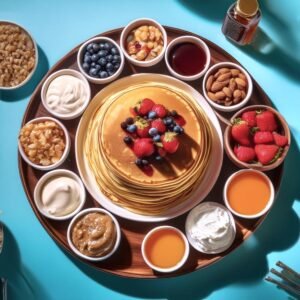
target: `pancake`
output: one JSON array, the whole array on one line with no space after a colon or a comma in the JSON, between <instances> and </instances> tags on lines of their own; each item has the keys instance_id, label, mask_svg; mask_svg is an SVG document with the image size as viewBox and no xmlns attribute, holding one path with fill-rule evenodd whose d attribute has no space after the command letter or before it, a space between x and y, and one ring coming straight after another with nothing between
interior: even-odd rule
<instances>
[{"instance_id":1,"label":"pancake","mask_svg":"<svg viewBox=\"0 0 300 300\"><path fill-rule=\"evenodd\" d=\"M99 106L95 111L90 121L84 143L84 152L99 188L113 203L133 212L145 215L159 215L171 208L184 202L200 185L210 160L210 155L215 132L213 130L209 120L197 102L191 97L175 87L164 84L149 82L128 87L128 88L99 101ZM130 108L134 107L138 101L145 98L151 98L155 103L164 105L168 110L176 110L186 121L184 134L179 136L180 145L176 153L167 155L163 163L156 163L152 164L153 172L150 176L134 164L136 158L133 152L122 140L126 134L120 127L121 122L131 115Z\"/></svg>"}]
</instances>

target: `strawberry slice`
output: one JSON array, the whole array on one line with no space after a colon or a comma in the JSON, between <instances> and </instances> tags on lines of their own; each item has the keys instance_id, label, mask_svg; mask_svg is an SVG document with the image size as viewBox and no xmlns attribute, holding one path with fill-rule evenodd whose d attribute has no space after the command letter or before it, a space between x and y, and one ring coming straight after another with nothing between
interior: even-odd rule
<instances>
[{"instance_id":1,"label":"strawberry slice","mask_svg":"<svg viewBox=\"0 0 300 300\"><path fill-rule=\"evenodd\" d=\"M272 133L268 131L259 131L254 134L254 143L257 144L266 144L273 143L274 141L274 139Z\"/></svg>"},{"instance_id":2,"label":"strawberry slice","mask_svg":"<svg viewBox=\"0 0 300 300\"><path fill-rule=\"evenodd\" d=\"M255 160L256 156L254 149L252 147L242 146L235 146L234 148L234 152L239 160L243 162L250 162L254 160Z\"/></svg>"},{"instance_id":3,"label":"strawberry slice","mask_svg":"<svg viewBox=\"0 0 300 300\"><path fill-rule=\"evenodd\" d=\"M149 122L146 120L138 116L137 118L136 116L136 120L134 124L137 126L137 130L136 132L139 137L145 138L149 136L148 132L151 127Z\"/></svg>"},{"instance_id":4,"label":"strawberry slice","mask_svg":"<svg viewBox=\"0 0 300 300\"><path fill-rule=\"evenodd\" d=\"M245 146L249 146L253 143L251 143L250 132L250 128L246 122L238 118L234 120L234 123L231 129L231 134L234 140L240 144Z\"/></svg>"},{"instance_id":5,"label":"strawberry slice","mask_svg":"<svg viewBox=\"0 0 300 300\"><path fill-rule=\"evenodd\" d=\"M159 118L164 118L167 114L167 110L163 105L159 104L155 104L152 108L151 111L157 112L156 113Z\"/></svg>"},{"instance_id":6,"label":"strawberry slice","mask_svg":"<svg viewBox=\"0 0 300 300\"><path fill-rule=\"evenodd\" d=\"M256 118L257 126L260 130L261 131L268 131L273 132L271 131L276 131L278 127L274 113L270 111L267 110L257 114Z\"/></svg>"},{"instance_id":7,"label":"strawberry slice","mask_svg":"<svg viewBox=\"0 0 300 300\"><path fill-rule=\"evenodd\" d=\"M141 116L147 115L152 109L155 104L151 99L147 98L146 98L139 102L138 102L136 106L135 106L137 114Z\"/></svg>"},{"instance_id":8,"label":"strawberry slice","mask_svg":"<svg viewBox=\"0 0 300 300\"><path fill-rule=\"evenodd\" d=\"M282 147L286 146L288 144L288 140L286 136L282 135L278 134L280 133L274 132L273 131L273 135L275 143L277 146Z\"/></svg>"},{"instance_id":9,"label":"strawberry slice","mask_svg":"<svg viewBox=\"0 0 300 300\"><path fill-rule=\"evenodd\" d=\"M152 128L156 128L157 129L159 133L165 133L166 129L166 127L162 119L158 118L159 119L156 119L151 122L151 126Z\"/></svg>"},{"instance_id":10,"label":"strawberry slice","mask_svg":"<svg viewBox=\"0 0 300 300\"><path fill-rule=\"evenodd\" d=\"M247 111L242 114L241 119L245 121L250 127L255 127L256 125L256 111Z\"/></svg>"},{"instance_id":11,"label":"strawberry slice","mask_svg":"<svg viewBox=\"0 0 300 300\"><path fill-rule=\"evenodd\" d=\"M139 138L141 139L136 139L133 146L133 151L137 157L141 158L144 157L150 156L154 153L155 149L153 142L151 138Z\"/></svg>"},{"instance_id":12,"label":"strawberry slice","mask_svg":"<svg viewBox=\"0 0 300 300\"><path fill-rule=\"evenodd\" d=\"M166 132L165 135L162 136L161 139L163 147L166 151L166 152L171 153L175 153L177 150L179 146L179 141L176 136L177 136L177 134L173 132Z\"/></svg>"},{"instance_id":13,"label":"strawberry slice","mask_svg":"<svg viewBox=\"0 0 300 300\"><path fill-rule=\"evenodd\" d=\"M256 145L255 148L255 152L259 162L265 165L272 163L277 160L280 156L282 151L282 148L281 148L276 145Z\"/></svg>"},{"instance_id":14,"label":"strawberry slice","mask_svg":"<svg viewBox=\"0 0 300 300\"><path fill-rule=\"evenodd\" d=\"M174 120L176 123L178 125L182 127L186 124L186 123L185 119L181 116L180 115L176 115L174 118Z\"/></svg>"}]
</instances>

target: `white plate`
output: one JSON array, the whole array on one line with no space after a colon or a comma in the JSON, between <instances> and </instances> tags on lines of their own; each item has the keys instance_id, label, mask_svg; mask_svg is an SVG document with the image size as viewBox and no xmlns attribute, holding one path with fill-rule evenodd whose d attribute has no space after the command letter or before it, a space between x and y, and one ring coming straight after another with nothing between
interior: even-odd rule
<instances>
[{"instance_id":1,"label":"white plate","mask_svg":"<svg viewBox=\"0 0 300 300\"><path fill-rule=\"evenodd\" d=\"M77 166L81 177L88 191L104 208L117 215L124 218L136 221L145 222L156 222L168 220L178 216L188 211L205 199L213 187L219 175L222 166L223 158L223 142L222 133L218 119L212 109L202 95L191 86L177 79L165 75L155 74L135 74L118 80L110 84L99 92L97 99L102 99L115 92L127 88L132 85L139 84L149 81L163 83L174 86L189 94L196 100L206 113L217 133L217 138L214 139L212 149L212 158L205 175L198 189L191 197L181 204L168 210L164 213L158 216L147 216L134 213L116 205L104 195L102 193L97 184L93 174L84 155L83 146L85 132L92 114L99 105L99 103L96 99L92 100L81 119L77 129L75 144L75 150Z\"/></svg>"}]
</instances>

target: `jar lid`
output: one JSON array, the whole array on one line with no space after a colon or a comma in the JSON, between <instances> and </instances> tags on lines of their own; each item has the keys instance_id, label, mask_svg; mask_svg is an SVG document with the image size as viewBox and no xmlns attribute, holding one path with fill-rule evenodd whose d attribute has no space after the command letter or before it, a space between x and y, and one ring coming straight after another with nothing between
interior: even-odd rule
<instances>
[{"instance_id":1,"label":"jar lid","mask_svg":"<svg viewBox=\"0 0 300 300\"><path fill-rule=\"evenodd\" d=\"M243 17L250 17L255 16L259 8L259 5L257 0L238 0L236 5L236 9L237 13Z\"/></svg>"}]
</instances>

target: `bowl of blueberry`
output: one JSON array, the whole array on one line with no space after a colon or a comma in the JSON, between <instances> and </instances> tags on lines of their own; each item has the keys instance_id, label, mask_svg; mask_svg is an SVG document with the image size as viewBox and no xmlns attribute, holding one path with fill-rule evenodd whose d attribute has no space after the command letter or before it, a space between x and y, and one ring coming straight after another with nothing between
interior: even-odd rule
<instances>
[{"instance_id":1,"label":"bowl of blueberry","mask_svg":"<svg viewBox=\"0 0 300 300\"><path fill-rule=\"evenodd\" d=\"M96 37L89 40L83 44L80 48L78 52L77 61L80 71L84 74L89 81L98 84L103 84L108 83L116 79L121 73L123 69L124 65L124 56L120 48L117 43L113 40L109 38L103 37Z\"/></svg>"}]
</instances>

